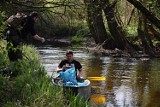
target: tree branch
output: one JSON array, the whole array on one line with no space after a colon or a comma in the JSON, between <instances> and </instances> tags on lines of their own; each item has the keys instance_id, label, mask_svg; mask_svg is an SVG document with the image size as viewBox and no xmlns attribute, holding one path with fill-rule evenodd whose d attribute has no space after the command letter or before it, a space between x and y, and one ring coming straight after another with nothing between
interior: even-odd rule
<instances>
[{"instance_id":1,"label":"tree branch","mask_svg":"<svg viewBox=\"0 0 160 107\"><path fill-rule=\"evenodd\" d=\"M141 2L140 2L136 0L126 0L132 4L145 15L146 18L158 28L160 29L160 19L159 19L151 12L142 5Z\"/></svg>"}]
</instances>

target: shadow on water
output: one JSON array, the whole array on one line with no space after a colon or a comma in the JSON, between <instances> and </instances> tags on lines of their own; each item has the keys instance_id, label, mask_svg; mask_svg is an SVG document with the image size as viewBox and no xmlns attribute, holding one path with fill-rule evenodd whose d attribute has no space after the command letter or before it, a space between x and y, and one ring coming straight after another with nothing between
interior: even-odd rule
<instances>
[{"instance_id":1,"label":"shadow on water","mask_svg":"<svg viewBox=\"0 0 160 107\"><path fill-rule=\"evenodd\" d=\"M94 77L101 77L106 79L97 80L89 79L91 80L92 92L91 101L93 102L93 106L97 104L99 105L100 104L107 107L160 107L160 96L159 98L160 92L160 59L148 59L142 58L144 59L126 58L115 58L104 56L98 56L87 52L85 49L81 48L71 48L74 52L74 56L76 60L78 60L82 64L84 72L83 75L85 78ZM41 54L42 58L41 62L45 67L48 73L48 75L51 75L53 71L55 71L59 63L63 58L64 60L65 52L68 48L52 47L46 46L48 47L38 47L37 51Z\"/></svg>"}]
</instances>

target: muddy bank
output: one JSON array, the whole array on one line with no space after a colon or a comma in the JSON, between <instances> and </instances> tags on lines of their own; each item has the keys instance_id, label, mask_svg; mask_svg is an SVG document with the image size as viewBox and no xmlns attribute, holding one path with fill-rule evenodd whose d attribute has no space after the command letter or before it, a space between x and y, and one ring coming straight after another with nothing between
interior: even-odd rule
<instances>
[{"instance_id":1,"label":"muddy bank","mask_svg":"<svg viewBox=\"0 0 160 107\"><path fill-rule=\"evenodd\" d=\"M160 52L156 52L155 56L151 56L147 54L146 54L142 51L129 52L125 50L121 50L116 48L113 50L103 49L105 48L99 47L97 44L96 46L95 42L92 39L82 42L80 46L84 47L87 51L98 55L103 55L113 57L128 57L141 58L145 58L160 57L160 53L159 55ZM45 43L42 43L35 41L32 43L37 46L46 45L50 45L56 47L66 47L75 45L73 43L72 45L71 38L63 38L59 39L51 38L50 39L46 39Z\"/></svg>"},{"instance_id":2,"label":"muddy bank","mask_svg":"<svg viewBox=\"0 0 160 107\"><path fill-rule=\"evenodd\" d=\"M50 45L56 47L62 47L63 46L64 47L71 46L71 41L67 39L57 39L52 38L48 39L45 39L47 40L43 43L38 42L40 41L32 41L32 45L33 44L36 46L46 45Z\"/></svg>"},{"instance_id":3,"label":"muddy bank","mask_svg":"<svg viewBox=\"0 0 160 107\"><path fill-rule=\"evenodd\" d=\"M94 54L107 56L112 57L121 57L136 58L160 58L160 51L156 51L154 56L151 56L147 54L142 51L129 52L125 50L120 50L116 48L114 50L110 50L101 48L97 48L96 46L92 47L86 47L87 51L90 52L94 53ZM159 48L160 50L160 47Z\"/></svg>"}]
</instances>

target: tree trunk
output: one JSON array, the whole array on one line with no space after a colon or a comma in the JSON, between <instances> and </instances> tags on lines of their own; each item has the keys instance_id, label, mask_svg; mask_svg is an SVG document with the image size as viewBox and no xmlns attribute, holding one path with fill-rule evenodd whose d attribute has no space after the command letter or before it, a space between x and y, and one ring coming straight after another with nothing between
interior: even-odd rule
<instances>
[{"instance_id":1,"label":"tree trunk","mask_svg":"<svg viewBox=\"0 0 160 107\"><path fill-rule=\"evenodd\" d=\"M148 28L149 30L153 35L156 39L160 41L160 33L154 29L152 25L148 25Z\"/></svg>"},{"instance_id":2,"label":"tree trunk","mask_svg":"<svg viewBox=\"0 0 160 107\"><path fill-rule=\"evenodd\" d=\"M128 26L130 23L132 18L135 11L135 8L132 9L132 10L129 18L127 24Z\"/></svg>"},{"instance_id":3,"label":"tree trunk","mask_svg":"<svg viewBox=\"0 0 160 107\"><path fill-rule=\"evenodd\" d=\"M149 32L148 23L149 23L147 19L146 20L146 16L144 22L145 26L144 24L145 28L145 33L147 42L150 48L154 51L154 48L153 43L150 36Z\"/></svg>"},{"instance_id":4,"label":"tree trunk","mask_svg":"<svg viewBox=\"0 0 160 107\"><path fill-rule=\"evenodd\" d=\"M106 35L108 35L105 28L102 15L102 9L98 4L98 0L84 0L85 3L87 8L87 13L88 17L87 19L88 25L92 35L93 35L94 38L96 43L98 44L102 44L107 38L108 36Z\"/></svg>"},{"instance_id":5,"label":"tree trunk","mask_svg":"<svg viewBox=\"0 0 160 107\"><path fill-rule=\"evenodd\" d=\"M149 56L154 56L154 54L153 50L148 41L148 38L146 37L147 33L146 27L147 29L146 24L145 22L147 21L143 18L145 18L139 11L139 16L138 14L139 18L138 29L138 36L140 37L142 44L143 50L145 53L151 55Z\"/></svg>"},{"instance_id":6,"label":"tree trunk","mask_svg":"<svg viewBox=\"0 0 160 107\"><path fill-rule=\"evenodd\" d=\"M132 4L145 15L146 18L158 28L160 29L160 19L159 19L151 12L142 5L140 1L134 0L126 0Z\"/></svg>"},{"instance_id":7,"label":"tree trunk","mask_svg":"<svg viewBox=\"0 0 160 107\"><path fill-rule=\"evenodd\" d=\"M93 23L92 14L92 9L90 5L91 5L89 1L85 0L84 0L86 8L87 14L87 23L91 34L94 39L96 44L98 44L99 40L98 42L98 37L96 36L96 32L95 32Z\"/></svg>"},{"instance_id":8,"label":"tree trunk","mask_svg":"<svg viewBox=\"0 0 160 107\"><path fill-rule=\"evenodd\" d=\"M128 40L125 38L126 34L123 30L122 27L117 21L115 17L114 9L112 8L115 7L110 5L108 0L103 0L102 5L107 21L109 29L110 32L113 37L113 39L115 42L114 41L115 45L115 48L118 48L122 50L126 49L127 50L132 50L132 49Z\"/></svg>"},{"instance_id":9,"label":"tree trunk","mask_svg":"<svg viewBox=\"0 0 160 107\"><path fill-rule=\"evenodd\" d=\"M130 18L130 14L129 16L130 13L132 17L132 10L133 12L132 6L128 1L124 1L126 2L125 5L125 19L124 23L127 24Z\"/></svg>"}]
</instances>

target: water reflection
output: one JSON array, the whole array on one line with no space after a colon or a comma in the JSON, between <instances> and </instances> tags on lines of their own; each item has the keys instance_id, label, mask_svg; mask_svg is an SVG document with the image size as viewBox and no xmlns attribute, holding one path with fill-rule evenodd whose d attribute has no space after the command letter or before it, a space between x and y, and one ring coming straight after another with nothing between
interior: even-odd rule
<instances>
[{"instance_id":1,"label":"water reflection","mask_svg":"<svg viewBox=\"0 0 160 107\"><path fill-rule=\"evenodd\" d=\"M102 104L103 106L110 107L160 107L160 96L159 98L160 92L160 59L150 59L142 58L144 59L126 58L114 58L103 56L99 56L91 54L81 48L75 48L71 50L73 50L75 54L74 55L76 60L80 61L83 67L84 72L83 76L86 78L89 77L101 77L106 79L92 80L91 79L92 91L91 101L93 101L93 107L97 104ZM68 48L63 48L45 47L41 47L37 49L41 53L42 59L42 63L45 67L48 72L49 76L57 67L59 62L64 58L65 52Z\"/></svg>"},{"instance_id":2,"label":"water reflection","mask_svg":"<svg viewBox=\"0 0 160 107\"><path fill-rule=\"evenodd\" d=\"M105 104L107 99L106 100L106 96L104 95L97 94L93 94L91 97L91 101L96 104Z\"/></svg>"}]
</instances>

